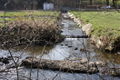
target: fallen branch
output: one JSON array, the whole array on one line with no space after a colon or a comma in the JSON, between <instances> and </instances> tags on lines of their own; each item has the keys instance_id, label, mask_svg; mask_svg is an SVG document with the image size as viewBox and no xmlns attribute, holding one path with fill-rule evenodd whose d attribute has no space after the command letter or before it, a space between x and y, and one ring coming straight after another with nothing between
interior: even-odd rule
<instances>
[{"instance_id":1,"label":"fallen branch","mask_svg":"<svg viewBox=\"0 0 120 80\"><path fill-rule=\"evenodd\" d=\"M25 58L27 59L23 60L21 66L25 66L27 68L37 68L44 69L57 70L66 72L70 72L85 73L97 73L99 71L97 67L97 64L95 62L91 62L83 61L83 59L77 60L79 61L71 60L62 60L64 61L56 60L51 60L41 59L39 63L39 59L35 58Z\"/></svg>"}]
</instances>

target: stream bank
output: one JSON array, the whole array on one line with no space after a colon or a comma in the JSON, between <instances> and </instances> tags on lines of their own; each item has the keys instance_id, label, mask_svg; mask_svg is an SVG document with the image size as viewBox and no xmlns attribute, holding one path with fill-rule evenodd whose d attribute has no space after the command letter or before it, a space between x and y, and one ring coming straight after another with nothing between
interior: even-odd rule
<instances>
[{"instance_id":1,"label":"stream bank","mask_svg":"<svg viewBox=\"0 0 120 80\"><path fill-rule=\"evenodd\" d=\"M23 66L18 67L19 77L22 80L30 80L28 79L37 80L75 80L83 80L87 79L96 80L100 80L101 78L107 80L113 79L118 80L120 79L118 75L118 77L114 77L110 75L112 74L108 74L109 68L116 68L116 69L120 67L120 63L119 60L117 60L118 62L119 63L113 62L112 62L109 60L113 58L111 57L108 58L108 54L107 56L102 54L96 53L94 51L90 46L89 42L89 38L77 38L77 36L84 36L85 34L73 21L65 18L66 19L62 19L61 24L62 35L67 36L69 36L62 41L62 42L55 45L51 47L50 46L46 46L40 47L41 46L36 47L36 46L24 48L12 49L10 50L15 60L18 60L19 58L19 63L22 64L20 63L26 59L26 58L28 59L34 57L35 57L41 60L56 61L71 61L69 60L81 61L78 59L88 59L90 63L91 62L103 61L108 64L103 68L99 67L101 68L98 70L102 70L98 73L93 74L83 73L68 73L66 70L65 72L59 71L54 71L50 69L41 69L36 68L36 69L31 68L27 68ZM12 80L16 79L16 71L14 67L9 69L5 69L8 68L9 68L9 66L14 64L12 60L8 60L11 62L8 64L4 64L1 66L2 70L6 70L0 74L0 78L4 80L6 79L11 80ZM9 51L4 49L5 50L1 49L0 51L0 55L3 57L8 57L10 56ZM115 58L119 59L119 56L114 56ZM63 14L64 16L68 16L69 15ZM110 55L112 56L114 55Z\"/></svg>"},{"instance_id":2,"label":"stream bank","mask_svg":"<svg viewBox=\"0 0 120 80\"><path fill-rule=\"evenodd\" d=\"M112 37L107 36L103 35L101 36L97 36L94 34L92 34L93 28L92 29L92 24L91 23L85 24L83 24L82 20L81 20L78 18L73 14L69 12L68 14L71 19L80 27L82 28L82 29L86 34L86 35L90 36L90 40L91 44L95 45L96 47L97 48L102 51L104 52L113 53L117 53L118 52L119 54L120 48L120 37L119 36L114 38Z\"/></svg>"}]
</instances>

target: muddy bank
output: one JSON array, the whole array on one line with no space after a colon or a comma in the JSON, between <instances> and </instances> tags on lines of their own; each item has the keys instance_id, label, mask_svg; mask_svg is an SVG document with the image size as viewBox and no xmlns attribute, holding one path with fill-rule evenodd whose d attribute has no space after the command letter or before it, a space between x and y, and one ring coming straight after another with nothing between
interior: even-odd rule
<instances>
[{"instance_id":1,"label":"muddy bank","mask_svg":"<svg viewBox=\"0 0 120 80\"><path fill-rule=\"evenodd\" d=\"M103 36L105 35L101 36L96 36L92 34L91 33L93 29L92 28L92 24L88 23L89 24L85 24L83 25L81 20L80 19L75 17L76 16L71 13L68 13L69 17L75 22L76 22L78 26L82 28L82 29L86 34L86 35L90 36L90 42L94 45L99 49L102 51L109 52L113 52L111 53L115 52L119 52L120 50L119 46L120 48L120 37L115 38L111 38L108 36Z\"/></svg>"},{"instance_id":2,"label":"muddy bank","mask_svg":"<svg viewBox=\"0 0 120 80\"><path fill-rule=\"evenodd\" d=\"M33 44L34 45L53 45L57 43L62 41L64 38L65 37L61 36L61 32L60 28L57 23L52 22L47 24L46 22L49 22L47 21L31 20L18 20L20 21L15 21L5 25L7 26L5 27L0 27L0 41L1 47L8 46L8 45L10 46L25 45Z\"/></svg>"},{"instance_id":3,"label":"muddy bank","mask_svg":"<svg viewBox=\"0 0 120 80\"><path fill-rule=\"evenodd\" d=\"M106 52L115 53L120 51L120 37L114 39L110 39L109 36L103 36L97 37L93 35L91 37L91 43L97 47L99 49L104 52Z\"/></svg>"},{"instance_id":4,"label":"muddy bank","mask_svg":"<svg viewBox=\"0 0 120 80\"><path fill-rule=\"evenodd\" d=\"M106 74L116 77L120 77L120 68L109 68L104 71L102 72L105 74Z\"/></svg>"}]
</instances>

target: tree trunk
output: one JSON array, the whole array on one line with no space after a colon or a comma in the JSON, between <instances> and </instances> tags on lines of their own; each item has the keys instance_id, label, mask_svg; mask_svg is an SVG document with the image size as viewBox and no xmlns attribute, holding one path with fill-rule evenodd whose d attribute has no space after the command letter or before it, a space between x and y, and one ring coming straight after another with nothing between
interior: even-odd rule
<instances>
[{"instance_id":1,"label":"tree trunk","mask_svg":"<svg viewBox=\"0 0 120 80\"><path fill-rule=\"evenodd\" d=\"M107 5L111 4L109 2L109 0L106 0L106 5Z\"/></svg>"},{"instance_id":2,"label":"tree trunk","mask_svg":"<svg viewBox=\"0 0 120 80\"><path fill-rule=\"evenodd\" d=\"M93 0L90 0L90 5L94 4L93 3Z\"/></svg>"},{"instance_id":3,"label":"tree trunk","mask_svg":"<svg viewBox=\"0 0 120 80\"><path fill-rule=\"evenodd\" d=\"M117 0L112 0L113 6L115 9L117 6Z\"/></svg>"},{"instance_id":4,"label":"tree trunk","mask_svg":"<svg viewBox=\"0 0 120 80\"><path fill-rule=\"evenodd\" d=\"M31 68L32 67L33 68L48 69L62 71L68 72L72 72L87 73L97 73L99 71L97 67L95 67L99 65L94 62L89 62L85 60L87 59L82 59L78 60L74 61L76 60L62 60L64 61L56 60L52 60L40 59L32 58L28 58L24 60L23 59L21 66L26 66L24 67Z\"/></svg>"}]
</instances>

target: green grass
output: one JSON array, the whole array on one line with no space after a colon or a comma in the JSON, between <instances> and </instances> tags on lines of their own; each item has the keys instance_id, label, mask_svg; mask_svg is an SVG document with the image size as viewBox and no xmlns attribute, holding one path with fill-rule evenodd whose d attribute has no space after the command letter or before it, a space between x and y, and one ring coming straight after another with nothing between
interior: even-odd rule
<instances>
[{"instance_id":1,"label":"green grass","mask_svg":"<svg viewBox=\"0 0 120 80\"><path fill-rule=\"evenodd\" d=\"M36 11L32 10L31 11L7 11L7 12L4 12L2 11L0 12L0 17L3 16L11 17L11 18L0 18L0 25L1 27L4 26L4 21L6 21L7 23L12 21L21 20L23 19L23 20L28 20L31 19L31 17L24 17L24 16L29 16L29 15L36 16L36 17L33 18L37 20L46 20L47 21L49 20L51 22L53 21L53 22L56 21L57 18L59 16L60 12L57 12L57 11L38 11L36 10ZM48 17L47 18L44 18L44 17L37 17L37 16L54 16L54 18ZM12 18L12 17L15 17L15 18ZM15 16L16 16L16 17Z\"/></svg>"},{"instance_id":2,"label":"green grass","mask_svg":"<svg viewBox=\"0 0 120 80\"><path fill-rule=\"evenodd\" d=\"M88 12L87 11L83 12L72 11L72 12L74 15L82 20L84 24L88 23L92 23L93 27L93 32L91 33L97 36L104 36L102 35L108 36L114 38L118 37L119 35L120 37L120 13L116 12L117 11L112 12L102 11L103 12L98 12L94 11Z\"/></svg>"},{"instance_id":3,"label":"green grass","mask_svg":"<svg viewBox=\"0 0 120 80\"><path fill-rule=\"evenodd\" d=\"M1 11L0 14L0 16L11 16L9 17L14 16L20 16L33 15L46 16L46 15L51 16L59 16L59 12L55 11L11 11L13 12L9 11L5 12Z\"/></svg>"}]
</instances>

